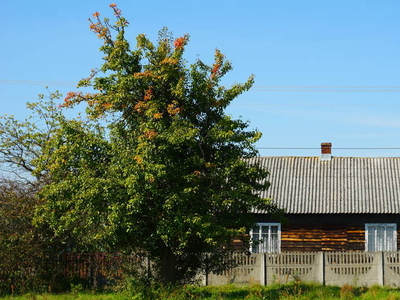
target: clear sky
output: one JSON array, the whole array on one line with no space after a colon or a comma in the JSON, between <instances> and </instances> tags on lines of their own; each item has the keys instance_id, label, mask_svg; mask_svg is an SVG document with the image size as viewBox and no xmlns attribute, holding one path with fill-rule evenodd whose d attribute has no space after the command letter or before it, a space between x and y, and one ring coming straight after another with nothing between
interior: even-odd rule
<instances>
[{"instance_id":1,"label":"clear sky","mask_svg":"<svg viewBox=\"0 0 400 300\"><path fill-rule=\"evenodd\" d=\"M187 33L191 36L186 57L189 63L199 58L211 64L215 48L220 49L233 63L234 69L226 78L226 84L244 81L253 73L257 79L254 88L234 101L228 110L229 114L250 121L250 128L258 128L264 134L258 145L262 156L280 155L318 156L321 142L333 142L333 156L400 156L400 85L399 79L400 61L400 0L390 0L284 1L255 0L251 1L225 0L201 1L179 0L163 1L159 0L145 1L121 0L116 3L130 23L127 33L134 45L136 34L143 33L154 39L161 28L166 25L177 37ZM39 93L47 93L45 85L52 91L59 90L64 93L75 89L75 83L89 75L91 69L101 65L100 41L90 31L87 19L96 11L107 17L114 17L108 5L114 1L94 0L77 1L17 0L3 5L0 11L0 92L1 114L13 114L20 118L26 117L25 102L36 100ZM334 148L399 148L395 149L338 149ZM267 149L263 148L316 148L312 149Z\"/></svg>"}]
</instances>

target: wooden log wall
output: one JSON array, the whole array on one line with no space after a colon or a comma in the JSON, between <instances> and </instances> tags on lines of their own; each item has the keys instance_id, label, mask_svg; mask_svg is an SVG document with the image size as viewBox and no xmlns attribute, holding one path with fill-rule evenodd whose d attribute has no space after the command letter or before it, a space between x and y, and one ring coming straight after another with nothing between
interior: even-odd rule
<instances>
[{"instance_id":1,"label":"wooden log wall","mask_svg":"<svg viewBox=\"0 0 400 300\"><path fill-rule=\"evenodd\" d=\"M282 225L281 234L281 252L294 252L298 251L302 252L307 251L365 251L365 230L364 225L331 224L330 224L291 224L287 225Z\"/></svg>"}]
</instances>

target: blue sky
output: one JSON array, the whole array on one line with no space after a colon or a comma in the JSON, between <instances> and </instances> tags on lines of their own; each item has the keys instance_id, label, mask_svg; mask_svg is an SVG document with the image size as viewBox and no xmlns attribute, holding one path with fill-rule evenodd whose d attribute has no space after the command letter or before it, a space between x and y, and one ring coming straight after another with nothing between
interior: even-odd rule
<instances>
[{"instance_id":1,"label":"blue sky","mask_svg":"<svg viewBox=\"0 0 400 300\"><path fill-rule=\"evenodd\" d=\"M235 0L171 1L135 1L121 0L116 3L130 23L127 35L134 42L137 34L143 33L156 40L158 30L166 26L177 36L189 33L192 38L187 48L186 58L190 63L199 58L211 64L215 47L219 49L233 62L234 70L226 77L225 84L245 81L250 74L257 76L254 88L234 101L227 112L235 117L240 117L250 122L250 128L258 128L264 134L258 145L261 155L283 155L318 156L320 142L333 142L333 156L400 156L400 86L399 80L400 60L400 2L392 0L380 1L306 1L239 1ZM89 75L91 69L101 65L100 43L90 31L87 19L96 11L107 17L113 16L109 6L113 1L98 0L38 1L19 0L5 6L0 12L1 39L0 56L0 114L13 114L19 118L26 117L25 101L36 101L38 93L46 93L45 84L53 91L58 90L64 93L75 89L74 83ZM334 148L399 148L395 149L338 149ZM261 148L316 148L312 149L265 149Z\"/></svg>"}]
</instances>

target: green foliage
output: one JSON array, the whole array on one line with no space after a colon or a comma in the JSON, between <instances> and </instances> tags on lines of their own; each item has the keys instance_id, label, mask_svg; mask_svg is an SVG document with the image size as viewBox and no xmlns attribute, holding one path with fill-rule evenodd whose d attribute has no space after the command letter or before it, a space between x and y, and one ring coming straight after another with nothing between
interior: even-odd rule
<instances>
[{"instance_id":1,"label":"green foliage","mask_svg":"<svg viewBox=\"0 0 400 300\"><path fill-rule=\"evenodd\" d=\"M110 153L110 146L108 141L104 139L104 134L101 128L90 123L85 123L79 120L61 120L57 130L46 144L41 157L36 163L37 168L35 173L44 173L51 179L51 183L45 185L40 193L46 196L46 203L37 209L36 224L45 224L50 220L58 220L58 226L51 226L57 236L69 235L74 236L82 252L84 245L86 250L99 250L100 245L96 241L105 239L110 237L104 237L108 223L107 219L109 211L107 205L116 199L109 199L114 194L111 190L117 188L115 184L111 183L108 176L112 176L109 169Z\"/></svg>"},{"instance_id":2,"label":"green foliage","mask_svg":"<svg viewBox=\"0 0 400 300\"><path fill-rule=\"evenodd\" d=\"M62 96L58 93L50 93L50 101L45 102L43 101L35 103L28 103L27 108L32 111L30 117L23 121L19 121L11 115L0 116L0 169L14 175L13 177L37 189L40 184L45 182L45 177L40 173L36 173L36 178L32 178L32 174L36 169L35 162L43 153L43 148L51 137L52 133L57 129L59 121L63 118L61 112L55 105L54 101ZM42 94L39 99L44 99Z\"/></svg>"},{"instance_id":3,"label":"green foliage","mask_svg":"<svg viewBox=\"0 0 400 300\"><path fill-rule=\"evenodd\" d=\"M74 240L72 235L66 229L63 234L53 235L56 231L41 219L42 213L37 212L45 200L38 197L38 192L47 186L52 180L52 168L40 170L42 163L51 166L52 153L63 150L55 142L60 136L62 128L72 127L80 122L76 120L67 120L54 102L61 95L57 93L50 93L50 101L42 101L35 103L28 103L28 107L31 111L30 117L23 121L18 121L12 116L6 116L0 117L0 166L3 171L7 171L9 176L0 180L0 293L20 293L30 291L67 291L70 287L70 283L74 278L69 278L65 269L65 262L60 259L59 254L72 249L78 244L79 240ZM35 213L37 217L34 223ZM81 127L86 125L82 123Z\"/></svg>"},{"instance_id":4,"label":"green foliage","mask_svg":"<svg viewBox=\"0 0 400 300\"><path fill-rule=\"evenodd\" d=\"M40 228L32 226L32 220L35 208L38 204L39 200L35 197L31 187L12 181L3 179L0 184L0 294L16 293L56 291L62 289L63 275L57 263L54 259L63 246L59 240L53 239L50 231L46 228Z\"/></svg>"}]
</instances>

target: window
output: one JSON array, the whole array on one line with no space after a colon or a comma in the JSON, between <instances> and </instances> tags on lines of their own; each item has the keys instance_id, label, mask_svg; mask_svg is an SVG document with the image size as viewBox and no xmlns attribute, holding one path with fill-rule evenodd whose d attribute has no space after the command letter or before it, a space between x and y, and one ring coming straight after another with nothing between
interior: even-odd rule
<instances>
[{"instance_id":1,"label":"window","mask_svg":"<svg viewBox=\"0 0 400 300\"><path fill-rule=\"evenodd\" d=\"M278 223L259 223L252 229L251 234L251 250L253 253L270 252L280 252L280 241L281 225Z\"/></svg>"},{"instance_id":2,"label":"window","mask_svg":"<svg viewBox=\"0 0 400 300\"><path fill-rule=\"evenodd\" d=\"M397 251L397 223L366 223L365 228L365 232L366 244L365 249L372 252L379 251Z\"/></svg>"}]
</instances>

